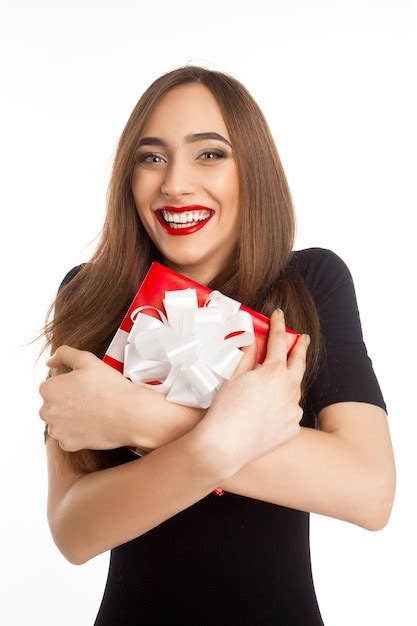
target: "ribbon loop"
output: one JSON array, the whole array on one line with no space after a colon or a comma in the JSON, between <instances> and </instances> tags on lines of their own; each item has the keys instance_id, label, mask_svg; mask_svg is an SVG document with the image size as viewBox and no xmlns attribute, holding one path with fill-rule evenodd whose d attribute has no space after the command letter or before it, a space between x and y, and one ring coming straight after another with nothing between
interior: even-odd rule
<instances>
[{"instance_id":1,"label":"ribbon loop","mask_svg":"<svg viewBox=\"0 0 417 626\"><path fill-rule=\"evenodd\" d=\"M168 401L194 407L208 408L225 380L231 377L244 353L237 348L252 344L255 339L252 317L248 312L240 310L241 303L216 291L210 293L202 307L199 307L196 289L189 288L181 290L166 291L163 301L166 315L155 307L146 305L137 308L131 314L133 325L127 339L124 357L124 376L128 377L135 383L165 394ZM162 321L140 312L150 308L158 312ZM151 384L145 381L160 381L159 385ZM228 338L228 335L237 332L241 333Z\"/></svg>"}]
</instances>

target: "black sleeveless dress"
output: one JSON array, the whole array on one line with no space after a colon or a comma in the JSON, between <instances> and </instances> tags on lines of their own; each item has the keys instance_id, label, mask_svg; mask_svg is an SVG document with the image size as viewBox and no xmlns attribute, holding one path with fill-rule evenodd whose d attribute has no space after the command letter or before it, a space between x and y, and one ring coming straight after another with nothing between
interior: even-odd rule
<instances>
[{"instance_id":1,"label":"black sleeveless dress","mask_svg":"<svg viewBox=\"0 0 417 626\"><path fill-rule=\"evenodd\" d=\"M111 550L107 582L94 626L319 626L323 624L315 592L311 569L309 535L309 513L226 492L220 497L211 493L193 505L173 516L139 537ZM302 426L318 428L317 414L324 406L343 401L354 401L370 403L387 409L363 339L360 319L352 276L345 262L331 250L316 247L294 252L294 259L316 303L327 348L327 359L309 394L309 404L301 422ZM80 266L76 266L66 275L61 286L70 280ZM139 458L134 453L126 449L127 461Z\"/></svg>"}]
</instances>

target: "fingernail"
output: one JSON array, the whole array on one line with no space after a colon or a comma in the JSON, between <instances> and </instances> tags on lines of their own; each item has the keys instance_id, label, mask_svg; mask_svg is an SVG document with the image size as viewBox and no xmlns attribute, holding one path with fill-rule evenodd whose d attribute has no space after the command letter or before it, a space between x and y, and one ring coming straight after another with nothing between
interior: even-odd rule
<instances>
[{"instance_id":1,"label":"fingernail","mask_svg":"<svg viewBox=\"0 0 417 626\"><path fill-rule=\"evenodd\" d=\"M307 346L310 344L311 340L311 338L309 334L305 334L303 335L304 339L304 340Z\"/></svg>"},{"instance_id":2,"label":"fingernail","mask_svg":"<svg viewBox=\"0 0 417 626\"><path fill-rule=\"evenodd\" d=\"M282 316L283 316L283 312L281 308L277 308L276 310L279 315Z\"/></svg>"}]
</instances>

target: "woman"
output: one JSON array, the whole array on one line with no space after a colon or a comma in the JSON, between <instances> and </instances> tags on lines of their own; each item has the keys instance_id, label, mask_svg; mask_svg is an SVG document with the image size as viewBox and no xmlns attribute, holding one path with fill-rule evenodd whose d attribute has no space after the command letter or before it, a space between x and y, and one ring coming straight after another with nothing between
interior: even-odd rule
<instances>
[{"instance_id":1,"label":"woman","mask_svg":"<svg viewBox=\"0 0 417 626\"><path fill-rule=\"evenodd\" d=\"M118 145L109 188L107 216L99 244L90 261L72 269L62 281L55 302L55 318L44 330L54 355L48 361L51 377L40 385L49 475L48 520L55 543L69 562L80 564L111 549L109 575L95 626L130 624L233 625L323 625L314 589L309 552L309 511L330 516L373 530L383 528L389 517L395 491L395 469L384 400L363 340L352 277L344 261L333 251L316 247L294 252L295 216L286 178L266 121L250 94L237 80L223 73L187 66L162 75L144 93L131 114ZM233 377L224 383L208 411L169 403L161 394L139 387L100 361L153 260L164 264L271 317L266 360L256 368L256 343L248 347ZM311 336L310 344L302 336L287 359L285 326ZM122 446L134 444L151 451L141 459ZM192 226L180 226L179 209ZM212 493L216 486L226 490L221 498ZM205 220L202 228L195 227L196 220Z\"/></svg>"}]
</instances>

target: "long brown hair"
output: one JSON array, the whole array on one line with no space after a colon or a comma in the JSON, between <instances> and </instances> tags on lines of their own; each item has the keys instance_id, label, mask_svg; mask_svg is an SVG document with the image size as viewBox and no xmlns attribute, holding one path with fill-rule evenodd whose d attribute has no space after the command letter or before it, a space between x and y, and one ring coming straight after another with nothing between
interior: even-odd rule
<instances>
[{"instance_id":1,"label":"long brown hair","mask_svg":"<svg viewBox=\"0 0 417 626\"><path fill-rule=\"evenodd\" d=\"M318 370L324 349L316 306L292 259L296 227L295 213L286 177L270 130L261 110L247 90L238 80L227 74L196 66L184 66L169 72L156 79L143 94L134 108L121 135L117 148L107 194L107 212L96 251L67 284L61 289L48 309L42 334L35 339L45 336L46 341L40 355L50 346L52 353L63 344L90 351L101 359L153 260L163 263L161 255L144 229L134 202L131 187L137 144L155 107L171 89L187 83L199 83L211 90L220 108L232 143L238 172L241 220L240 235L232 260L207 286L221 292L270 317L274 308L280 306L284 311L287 326L301 333L307 332L311 336L300 404L305 409L307 391ZM64 456L72 469L81 474L120 464L126 460L126 449L65 451L53 440L57 452ZM68 368L55 369L55 374L65 373ZM54 318L48 321L54 308Z\"/></svg>"}]
</instances>

